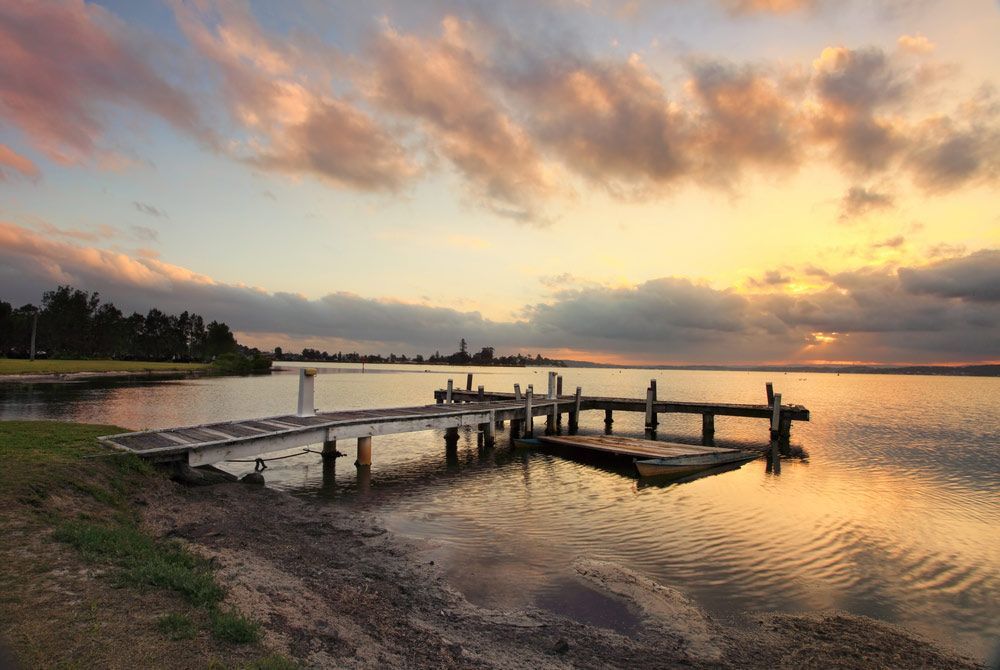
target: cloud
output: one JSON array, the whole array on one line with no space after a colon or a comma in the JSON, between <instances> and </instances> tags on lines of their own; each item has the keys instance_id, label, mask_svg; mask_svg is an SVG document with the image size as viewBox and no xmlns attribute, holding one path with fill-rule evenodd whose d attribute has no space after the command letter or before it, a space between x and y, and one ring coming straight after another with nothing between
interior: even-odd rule
<instances>
[{"instance_id":1,"label":"cloud","mask_svg":"<svg viewBox=\"0 0 1000 670\"><path fill-rule=\"evenodd\" d=\"M699 104L699 124L693 152L705 156L707 181L718 179L748 163L753 163L766 168L790 169L800 161L799 151L801 126L794 99L781 89L775 79L758 67L738 66L719 61L700 60L690 64L691 78L687 87Z\"/></svg>"},{"instance_id":2,"label":"cloud","mask_svg":"<svg viewBox=\"0 0 1000 670\"><path fill-rule=\"evenodd\" d=\"M338 186L364 190L399 190L419 172L402 143L366 112L332 91L329 84L334 74L322 59L311 58L312 53L292 40L281 40L266 33L245 6L207 2L197 7L178 1L172 3L178 24L190 43L221 79L222 92L231 118L239 130L225 148L229 154L254 166L296 174L312 174ZM332 57L331 53L318 49L323 56Z\"/></svg>"},{"instance_id":3,"label":"cloud","mask_svg":"<svg viewBox=\"0 0 1000 670\"><path fill-rule=\"evenodd\" d=\"M904 289L914 294L931 295L946 298L954 298L974 302L1000 302L1000 250L983 250L964 257L943 260L921 268L900 268L899 273L899 280Z\"/></svg>"},{"instance_id":4,"label":"cloud","mask_svg":"<svg viewBox=\"0 0 1000 670\"><path fill-rule=\"evenodd\" d=\"M644 195L687 175L691 168L687 151L689 116L667 100L662 83L636 55L623 62L568 56L533 62L530 69L509 73L506 84L530 111L529 129L539 143L556 154L568 168L619 196Z\"/></svg>"},{"instance_id":5,"label":"cloud","mask_svg":"<svg viewBox=\"0 0 1000 670\"><path fill-rule=\"evenodd\" d=\"M817 4L816 0L720 0L724 8L732 14L738 15L753 14L786 14L813 8Z\"/></svg>"},{"instance_id":6,"label":"cloud","mask_svg":"<svg viewBox=\"0 0 1000 670\"><path fill-rule=\"evenodd\" d=\"M159 234L157 230L143 226L133 225L130 229L133 236L140 241L144 242L157 241Z\"/></svg>"},{"instance_id":7,"label":"cloud","mask_svg":"<svg viewBox=\"0 0 1000 670\"><path fill-rule=\"evenodd\" d=\"M902 247L905 243L905 237L901 235L898 235L878 242L874 246L877 248L893 248L893 249Z\"/></svg>"},{"instance_id":8,"label":"cloud","mask_svg":"<svg viewBox=\"0 0 1000 670\"><path fill-rule=\"evenodd\" d=\"M763 288L770 287L780 286L788 284L792 282L792 278L784 274L779 270L770 270L765 272L763 276L759 278L752 277L747 281L751 286Z\"/></svg>"},{"instance_id":9,"label":"cloud","mask_svg":"<svg viewBox=\"0 0 1000 670\"><path fill-rule=\"evenodd\" d=\"M0 4L0 116L26 135L36 148L53 160L65 164L112 161L117 151L105 140L109 125L109 107L139 108L170 123L179 130L209 145L214 139L206 128L195 104L185 91L169 82L152 66L150 54L158 50L147 35L141 35L101 6L77 0L60 3L15 1Z\"/></svg>"},{"instance_id":10,"label":"cloud","mask_svg":"<svg viewBox=\"0 0 1000 670\"><path fill-rule=\"evenodd\" d=\"M434 139L434 148L448 158L465 178L476 200L496 213L522 221L538 220L538 202L553 191L553 181L531 138L508 113L492 90L486 67L470 45L466 26L453 17L446 17L442 23L442 35L436 39L421 39L412 35L403 35L388 26L371 47L372 69L369 95L382 109L419 120L425 132Z\"/></svg>"},{"instance_id":11,"label":"cloud","mask_svg":"<svg viewBox=\"0 0 1000 670\"><path fill-rule=\"evenodd\" d=\"M546 301L524 307L518 321L494 321L477 312L334 292L316 299L221 282L145 253L133 257L116 251L56 241L26 228L0 222L0 285L5 286L4 300L37 301L41 292L61 282L99 291L125 309L145 310L152 306L176 312L186 309L227 322L252 342L273 347L261 334L281 333L290 338L364 343L372 349L427 351L444 348L458 337L508 350L565 349L606 353L632 360L708 362L736 362L790 360L871 360L874 351L884 361L996 360L1000 355L1000 250L989 250L924 266L867 268L827 276L824 286L808 292L745 294L669 276L622 288L594 285L554 292ZM772 278L779 287L785 277L779 273ZM814 333L836 333L821 340Z\"/></svg>"},{"instance_id":12,"label":"cloud","mask_svg":"<svg viewBox=\"0 0 1000 670\"><path fill-rule=\"evenodd\" d=\"M23 177L35 180L40 177L40 171L33 161L26 157L19 154L9 147L0 143L0 180L4 180L10 178L12 171Z\"/></svg>"},{"instance_id":13,"label":"cloud","mask_svg":"<svg viewBox=\"0 0 1000 670\"><path fill-rule=\"evenodd\" d=\"M166 212L150 204L133 200L133 205L137 211L155 218L169 218Z\"/></svg>"},{"instance_id":14,"label":"cloud","mask_svg":"<svg viewBox=\"0 0 1000 670\"><path fill-rule=\"evenodd\" d=\"M895 202L892 195L872 189L859 186L852 186L842 198L840 219L844 221L862 216L873 211L892 208Z\"/></svg>"},{"instance_id":15,"label":"cloud","mask_svg":"<svg viewBox=\"0 0 1000 670\"><path fill-rule=\"evenodd\" d=\"M932 52L937 46L924 35L918 33L915 35L909 35L905 34L900 36L897 41L898 46L903 50L909 53L918 54L926 54Z\"/></svg>"}]
</instances>

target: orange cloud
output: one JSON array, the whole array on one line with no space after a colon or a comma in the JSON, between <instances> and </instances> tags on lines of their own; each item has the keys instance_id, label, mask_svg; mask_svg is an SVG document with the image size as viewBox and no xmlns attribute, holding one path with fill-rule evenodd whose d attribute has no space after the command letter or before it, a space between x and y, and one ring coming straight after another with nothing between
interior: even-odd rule
<instances>
[{"instance_id":1,"label":"orange cloud","mask_svg":"<svg viewBox=\"0 0 1000 670\"><path fill-rule=\"evenodd\" d=\"M9 147L0 143L0 180L8 178L11 171L13 171L31 179L37 179L40 175L40 171L33 161L26 157L19 154Z\"/></svg>"}]
</instances>

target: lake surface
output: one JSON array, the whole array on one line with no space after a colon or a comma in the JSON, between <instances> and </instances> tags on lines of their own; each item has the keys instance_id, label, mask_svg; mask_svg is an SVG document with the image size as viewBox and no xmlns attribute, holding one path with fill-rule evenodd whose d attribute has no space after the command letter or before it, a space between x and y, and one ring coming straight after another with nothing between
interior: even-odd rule
<instances>
[{"instance_id":1,"label":"lake surface","mask_svg":"<svg viewBox=\"0 0 1000 670\"><path fill-rule=\"evenodd\" d=\"M737 470L672 486L644 486L626 470L509 448L503 431L494 450L479 451L474 432L462 433L457 458L447 459L441 431L374 438L371 476L357 476L353 440L337 446L349 455L325 470L317 454L271 462L266 474L268 484L349 512L354 505L374 506L393 532L427 541L427 555L471 601L494 607L538 606L627 632L635 622L628 610L573 580L571 565L579 557L612 561L684 590L715 616L737 618L745 611L843 610L901 624L981 660L996 653L1000 630L1000 379L984 378L682 371L563 369L566 390L582 385L584 393L640 397L655 376L660 399L763 403L765 381L772 380L785 402L807 405L813 421L793 424L792 443L808 452L807 460L784 460L780 474L768 473L763 459ZM60 384L0 384L0 418L50 419L115 424L136 430L278 414L295 410L297 374L278 373L254 378L203 378L150 382L110 380ZM466 369L369 366L364 375L354 366L324 366L316 383L316 405L322 409L433 403L432 391L451 378L464 387ZM716 445L761 447L767 440L767 425L762 420L716 417ZM545 389L546 369L475 369L475 385L510 391L516 382ZM699 415L661 415L659 439L700 444ZM642 437L643 417L638 414L615 413L615 434ZM580 433L603 433L603 411L582 414ZM252 464L234 463L224 467L238 474L252 470Z\"/></svg>"}]
</instances>

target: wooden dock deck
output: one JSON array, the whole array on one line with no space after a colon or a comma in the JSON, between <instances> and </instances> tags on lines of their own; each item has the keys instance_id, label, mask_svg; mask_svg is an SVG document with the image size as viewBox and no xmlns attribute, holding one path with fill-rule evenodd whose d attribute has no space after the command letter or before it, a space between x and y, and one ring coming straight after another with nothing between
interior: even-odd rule
<instances>
[{"instance_id":1,"label":"wooden dock deck","mask_svg":"<svg viewBox=\"0 0 1000 670\"><path fill-rule=\"evenodd\" d=\"M509 439L534 436L535 417L545 416L545 435L561 434L563 414L568 416L567 432L575 435L582 410L605 410L605 431L610 434L613 410L646 412L647 437L655 438L658 413L675 412L703 414L703 437L712 438L715 414L771 419L771 442L787 441L792 420L809 420L809 410L797 405L783 405L768 385L769 405L751 405L657 401L654 380L647 392L647 400L583 396L579 387L573 395L561 394L562 379L550 371L546 395L535 396L530 385L522 396L517 384L514 393L486 392L483 386L472 392L472 374L467 377L467 390L456 390L450 379L447 389L434 392L436 404L428 405L319 412L314 407L315 369L301 369L297 413L106 436L99 438L107 445L157 461L185 461L192 466L207 465L227 460L255 458L264 454L297 447L322 444L324 455L335 454L337 439L358 439L358 466L371 465L371 445L373 436L444 429L446 449L455 450L461 426L476 427L483 447L495 444L495 429L510 420Z\"/></svg>"},{"instance_id":2,"label":"wooden dock deck","mask_svg":"<svg viewBox=\"0 0 1000 670\"><path fill-rule=\"evenodd\" d=\"M381 435L429 430L456 430L463 426L474 426L491 433L486 425L508 420L521 421L525 415L525 403L512 401L438 405L434 405L322 412L309 416L291 414L247 420L222 422L159 430L148 430L100 437L101 441L110 446L156 460L177 460L186 458L190 466L205 465L227 460L254 457L264 453L317 444L333 445L337 439L364 438ZM572 399L558 401L539 399L532 404L532 416L548 415L556 404L563 412L574 403Z\"/></svg>"}]
</instances>

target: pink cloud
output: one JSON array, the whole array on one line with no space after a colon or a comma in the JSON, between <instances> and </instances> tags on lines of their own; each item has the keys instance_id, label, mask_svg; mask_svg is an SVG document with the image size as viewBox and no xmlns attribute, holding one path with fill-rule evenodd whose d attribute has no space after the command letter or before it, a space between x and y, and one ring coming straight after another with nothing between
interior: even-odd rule
<instances>
[{"instance_id":1,"label":"pink cloud","mask_svg":"<svg viewBox=\"0 0 1000 670\"><path fill-rule=\"evenodd\" d=\"M400 142L373 118L348 100L334 95L329 86L333 73L318 59L311 58L293 41L276 39L265 32L245 7L227 3L204 3L198 7L176 1L172 4L179 26L201 56L217 71L230 117L247 139L231 140L225 149L230 155L260 167L293 173L316 175L338 185L365 190L399 189L419 172Z\"/></svg>"},{"instance_id":2,"label":"pink cloud","mask_svg":"<svg viewBox=\"0 0 1000 670\"><path fill-rule=\"evenodd\" d=\"M436 39L422 39L386 28L372 47L371 99L383 109L418 119L426 133L433 138L435 148L445 155L466 179L476 199L494 212L520 220L536 220L538 202L555 190L552 178L530 136L509 114L493 89L487 66L471 48L465 26L452 16L442 21L442 35Z\"/></svg>"},{"instance_id":3,"label":"pink cloud","mask_svg":"<svg viewBox=\"0 0 1000 670\"><path fill-rule=\"evenodd\" d=\"M40 171L33 161L23 155L19 154L9 147L0 143L0 180L8 178L11 171L15 172L25 177L32 179L38 179L40 176Z\"/></svg>"},{"instance_id":4,"label":"pink cloud","mask_svg":"<svg viewBox=\"0 0 1000 670\"><path fill-rule=\"evenodd\" d=\"M206 141L210 141L210 133L202 125L197 108L189 96L155 71L147 56L151 49L147 36L138 36L135 31L102 7L79 0L60 2L34 2L14 0L0 4L0 118L21 130L38 149L54 160L66 164L87 162L114 154L104 143L107 123L107 106L138 107L165 120L182 131Z\"/></svg>"}]
</instances>

